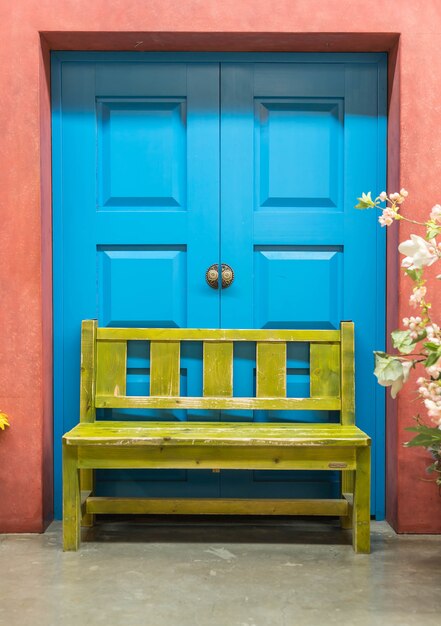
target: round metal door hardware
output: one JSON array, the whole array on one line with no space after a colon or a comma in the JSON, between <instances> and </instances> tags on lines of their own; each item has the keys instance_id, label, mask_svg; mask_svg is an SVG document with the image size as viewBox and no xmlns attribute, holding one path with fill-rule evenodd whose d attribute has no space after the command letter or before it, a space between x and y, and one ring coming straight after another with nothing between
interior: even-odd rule
<instances>
[{"instance_id":1,"label":"round metal door hardware","mask_svg":"<svg viewBox=\"0 0 441 626\"><path fill-rule=\"evenodd\" d=\"M225 264L222 264L221 269L222 267L222 288L228 288L233 283L234 279L234 273L232 269L229 265Z\"/></svg>"},{"instance_id":2,"label":"round metal door hardware","mask_svg":"<svg viewBox=\"0 0 441 626\"><path fill-rule=\"evenodd\" d=\"M207 269L205 277L207 283L211 288L215 289L219 288L219 264L213 264ZM234 279L234 273L231 267L226 264L221 264L221 287L224 289L229 287L233 283Z\"/></svg>"},{"instance_id":3,"label":"round metal door hardware","mask_svg":"<svg viewBox=\"0 0 441 626\"><path fill-rule=\"evenodd\" d=\"M214 289L218 289L219 269L217 268L219 268L218 264L213 264L207 269L205 277L207 283L210 287Z\"/></svg>"}]
</instances>

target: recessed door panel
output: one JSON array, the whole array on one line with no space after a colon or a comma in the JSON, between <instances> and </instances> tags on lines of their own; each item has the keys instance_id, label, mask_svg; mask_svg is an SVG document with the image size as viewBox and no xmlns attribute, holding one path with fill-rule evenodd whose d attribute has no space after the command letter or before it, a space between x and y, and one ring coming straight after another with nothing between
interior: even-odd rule
<instances>
[{"instance_id":1,"label":"recessed door panel","mask_svg":"<svg viewBox=\"0 0 441 626\"><path fill-rule=\"evenodd\" d=\"M98 155L97 173L98 177L98 206L102 209L114 208L119 209L126 207L143 209L150 208L154 209L179 207L186 209L186 98L98 98L97 103Z\"/></svg>"},{"instance_id":2,"label":"recessed door panel","mask_svg":"<svg viewBox=\"0 0 441 626\"><path fill-rule=\"evenodd\" d=\"M343 156L342 147L343 125L343 99L271 98L256 98L255 103L255 162L254 177L256 185L255 201L257 209L261 208L288 209L312 207L324 209L341 209L342 201L341 193L342 189Z\"/></svg>"},{"instance_id":3,"label":"recessed door panel","mask_svg":"<svg viewBox=\"0 0 441 626\"><path fill-rule=\"evenodd\" d=\"M97 251L98 273L97 289L99 298L98 309L98 319L103 326L118 326L185 327L187 323L187 246L101 246ZM161 294L161 297L152 298L152 294ZM173 285L172 289L166 289L166 285Z\"/></svg>"},{"instance_id":4,"label":"recessed door panel","mask_svg":"<svg viewBox=\"0 0 441 626\"><path fill-rule=\"evenodd\" d=\"M342 315L342 288L343 248L336 246L332 247L314 246L254 246L254 326L258 328L290 328L294 320L296 328L312 328L333 329L338 328Z\"/></svg>"}]
</instances>

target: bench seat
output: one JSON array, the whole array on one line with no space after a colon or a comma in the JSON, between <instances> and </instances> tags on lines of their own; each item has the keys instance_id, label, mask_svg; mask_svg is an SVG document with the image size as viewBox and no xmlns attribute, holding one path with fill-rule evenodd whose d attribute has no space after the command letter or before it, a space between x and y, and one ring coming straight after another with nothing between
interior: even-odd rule
<instances>
[{"instance_id":1,"label":"bench seat","mask_svg":"<svg viewBox=\"0 0 441 626\"><path fill-rule=\"evenodd\" d=\"M64 435L63 440L67 445L88 446L92 445L99 446L114 445L131 446L178 446L199 445L208 446L330 446L349 447L370 445L370 438L361 430L354 425L311 423L280 423L208 422L144 422L102 421L91 423L80 423Z\"/></svg>"}]
</instances>

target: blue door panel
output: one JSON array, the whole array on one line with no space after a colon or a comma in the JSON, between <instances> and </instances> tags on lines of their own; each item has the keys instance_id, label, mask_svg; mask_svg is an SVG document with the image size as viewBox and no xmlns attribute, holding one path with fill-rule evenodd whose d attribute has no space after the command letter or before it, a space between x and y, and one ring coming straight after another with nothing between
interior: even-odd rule
<instances>
[{"instance_id":1,"label":"blue door panel","mask_svg":"<svg viewBox=\"0 0 441 626\"><path fill-rule=\"evenodd\" d=\"M289 328L294 321L296 328L338 328L343 312L342 282L341 277L343 266L343 246L276 246L254 246L254 306L253 325L259 328Z\"/></svg>"},{"instance_id":2,"label":"blue door panel","mask_svg":"<svg viewBox=\"0 0 441 626\"><path fill-rule=\"evenodd\" d=\"M181 327L186 326L187 316L187 293L186 286L187 264L187 253L186 246L129 246L98 246L97 251L98 273L98 318L103 326L139 326L143 324L148 326ZM166 290L165 285L173 285L173 289ZM152 299L152 294L162 295Z\"/></svg>"},{"instance_id":3,"label":"blue door panel","mask_svg":"<svg viewBox=\"0 0 441 626\"><path fill-rule=\"evenodd\" d=\"M55 281L55 315L57 334L62 340L55 352L55 385L58 390L55 404L57 514L60 515L60 473L59 466L61 434L78 422L79 356L79 322L85 318L98 318L100 326L219 327L219 292L206 288L204 281L205 269L219 258L219 64L174 64L75 62L70 55L62 55L54 70L54 129L58 129L61 152L54 151L54 168L63 185L53 190L58 211L54 224L55 252L54 266L61 270ZM131 473L98 474L97 492L103 494L132 492L156 495L202 494L216 496L219 490L219 475L207 472L160 472L151 480L152 473L141 473L135 482ZM147 392L149 381L149 348L129 345L128 380L129 393ZM198 396L202 369L200 346L188 345L183 352L181 367L182 390ZM133 418L130 412L100 413L101 418ZM168 413L168 419L184 419L184 412ZM148 418L157 419L158 415L152 411ZM219 416L205 413L202 418Z\"/></svg>"},{"instance_id":4,"label":"blue door panel","mask_svg":"<svg viewBox=\"0 0 441 626\"><path fill-rule=\"evenodd\" d=\"M384 497L384 396L373 379L371 352L384 344L384 236L373 213L354 211L354 199L362 189L379 189L385 187L385 55L289 54L54 53L53 57L54 307L56 511L60 517L60 435L78 421L79 320L95 316L105 326L309 328L336 328L342 318L356 322L357 362L357 423L373 436L373 513L382 518ZM339 474L323 472L210 472L165 470L153 471L97 472L100 494L184 497L332 497L338 494ZM166 413L152 410L138 413L143 419L214 420L337 421L336 412L171 411ZM128 394L148 394L150 370L149 347L146 342L129 342L127 380ZM307 396L309 388L309 350L307 345L288 346L287 387L289 396ZM181 391L190 395L202 394L202 349L194 342L181 348ZM234 348L234 392L245 397L255 390L254 346L245 343ZM208 266L218 262L230 263L236 275L232 287L219 292L209 288L203 279ZM100 419L137 419L131 410L99 411Z\"/></svg>"},{"instance_id":5,"label":"blue door panel","mask_svg":"<svg viewBox=\"0 0 441 626\"><path fill-rule=\"evenodd\" d=\"M183 98L98 98L97 104L98 174L98 205L101 210L117 209L122 207L141 210L177 207L186 210L186 135L185 131L186 103Z\"/></svg>"},{"instance_id":6,"label":"blue door panel","mask_svg":"<svg viewBox=\"0 0 441 626\"><path fill-rule=\"evenodd\" d=\"M221 261L232 266L235 273L234 284L221 295L221 326L252 328L338 328L341 319L354 320L356 330L357 424L373 436L373 511L379 518L383 515L384 443L380 414L372 417L384 397L372 374L372 351L384 344L384 237L374 213L354 211L354 200L362 189L379 189L385 187L385 101L384 58L378 63L335 62L323 63L223 63L221 74ZM338 476L334 473L299 473L224 472L221 477L221 494L226 497L303 497L308 491L318 497L334 497L338 491ZM307 353L303 361L291 366L288 354L287 388L291 396L308 395L309 370ZM260 410L253 417L259 421L279 419L334 421L337 415L299 415L291 411L282 416ZM252 394L254 381L243 375L236 383L240 395ZM248 354L250 369L255 354L250 350Z\"/></svg>"}]
</instances>

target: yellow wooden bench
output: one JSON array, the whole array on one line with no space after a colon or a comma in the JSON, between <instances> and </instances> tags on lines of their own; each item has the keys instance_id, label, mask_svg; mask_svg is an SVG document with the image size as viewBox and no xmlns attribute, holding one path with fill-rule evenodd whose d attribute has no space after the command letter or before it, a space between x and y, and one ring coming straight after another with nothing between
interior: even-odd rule
<instances>
[{"instance_id":1,"label":"yellow wooden bench","mask_svg":"<svg viewBox=\"0 0 441 626\"><path fill-rule=\"evenodd\" d=\"M77 550L80 543L80 525L91 526L96 513L320 515L340 516L343 528L353 528L353 546L356 552L368 553L370 548L370 438L354 425L354 328L352 322L342 322L339 330L263 330L98 328L95 319L82 322L80 423L63 436L63 533L65 550ZM96 497L93 493L94 469L135 468L157 468L277 470L339 470L342 474L342 495L340 499L258 499L165 499ZM340 423L278 423L167 421L96 421L96 408L335 410L340 412ZM308 342L310 346L310 398L286 398L286 366L287 342ZM150 340L150 396L126 396L127 341ZM181 397L179 388L180 346L183 341L199 341L203 343L203 397ZM234 397L233 392L233 344L244 341L256 343L256 397Z\"/></svg>"}]
</instances>

